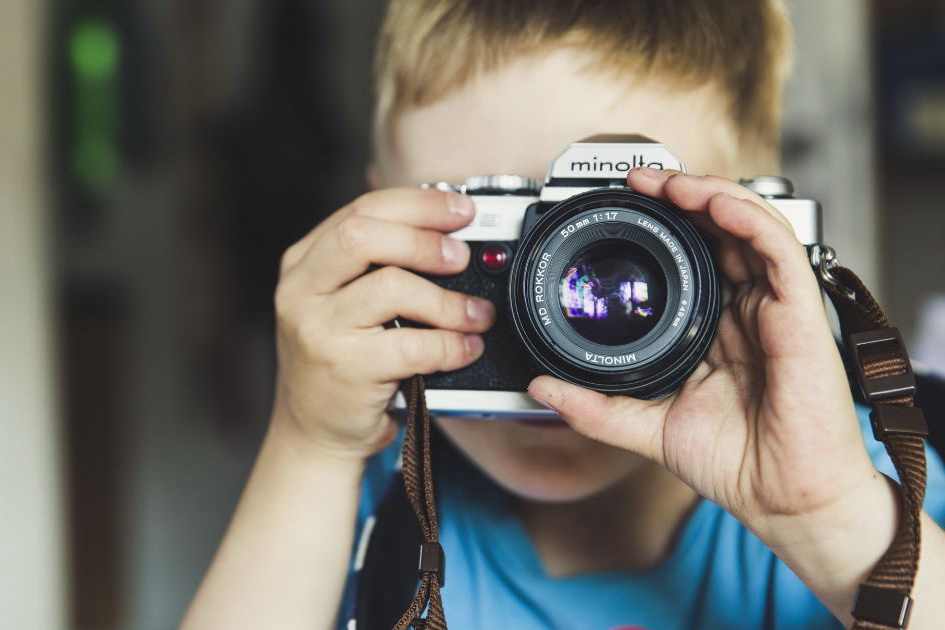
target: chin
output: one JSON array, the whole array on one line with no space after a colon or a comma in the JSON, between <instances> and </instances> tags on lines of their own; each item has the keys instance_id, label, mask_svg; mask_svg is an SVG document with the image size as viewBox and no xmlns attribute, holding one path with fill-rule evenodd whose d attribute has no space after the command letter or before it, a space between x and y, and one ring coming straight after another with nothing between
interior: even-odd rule
<instances>
[{"instance_id":1,"label":"chin","mask_svg":"<svg viewBox=\"0 0 945 630\"><path fill-rule=\"evenodd\" d=\"M492 480L509 493L523 500L545 503L568 503L581 501L597 495L616 483L623 475L614 477L589 474L584 471L573 468L538 466L529 464L487 468L475 462Z\"/></svg>"},{"instance_id":2,"label":"chin","mask_svg":"<svg viewBox=\"0 0 945 630\"><path fill-rule=\"evenodd\" d=\"M486 420L459 418L437 419L438 426L459 451L489 478L512 495L528 501L555 503L567 503L583 500L603 492L638 468L645 461L636 454L591 440L577 433L567 426L548 427L512 420Z\"/></svg>"}]
</instances>

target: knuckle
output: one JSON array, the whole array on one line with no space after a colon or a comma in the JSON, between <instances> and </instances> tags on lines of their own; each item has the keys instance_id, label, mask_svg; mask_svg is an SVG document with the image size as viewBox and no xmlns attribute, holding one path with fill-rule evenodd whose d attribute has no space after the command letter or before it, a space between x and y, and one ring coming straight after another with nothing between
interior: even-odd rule
<instances>
[{"instance_id":1,"label":"knuckle","mask_svg":"<svg viewBox=\"0 0 945 630\"><path fill-rule=\"evenodd\" d=\"M440 293L439 306L439 315L442 322L447 323L463 323L467 320L466 309L466 296L460 293L437 288Z\"/></svg>"},{"instance_id":2,"label":"knuckle","mask_svg":"<svg viewBox=\"0 0 945 630\"><path fill-rule=\"evenodd\" d=\"M323 327L319 321L312 319L307 319L295 325L295 336L297 345L304 354L311 359L317 358L321 356L326 337Z\"/></svg>"},{"instance_id":3,"label":"knuckle","mask_svg":"<svg viewBox=\"0 0 945 630\"><path fill-rule=\"evenodd\" d=\"M300 260L304 252L302 242L300 241L287 248L283 253L280 260L280 274L284 274Z\"/></svg>"},{"instance_id":4,"label":"knuckle","mask_svg":"<svg viewBox=\"0 0 945 630\"><path fill-rule=\"evenodd\" d=\"M406 365L413 370L420 372L427 372L431 363L430 358L431 353L429 346L423 336L411 330L410 334L405 334L401 336L399 346L399 351L401 358Z\"/></svg>"},{"instance_id":5,"label":"knuckle","mask_svg":"<svg viewBox=\"0 0 945 630\"><path fill-rule=\"evenodd\" d=\"M708 198L707 205L712 206L729 201L733 200L733 196L723 191L714 191Z\"/></svg>"},{"instance_id":6,"label":"knuckle","mask_svg":"<svg viewBox=\"0 0 945 630\"><path fill-rule=\"evenodd\" d=\"M336 229L339 243L342 249L349 253L354 253L362 249L369 239L370 235L370 222L362 217L352 215L342 220L338 225Z\"/></svg>"},{"instance_id":7,"label":"knuckle","mask_svg":"<svg viewBox=\"0 0 945 630\"><path fill-rule=\"evenodd\" d=\"M410 251L414 252L418 262L426 262L434 266L440 266L444 261L444 257L443 248L441 244L443 236L422 230L418 229L410 229Z\"/></svg>"},{"instance_id":8,"label":"knuckle","mask_svg":"<svg viewBox=\"0 0 945 630\"><path fill-rule=\"evenodd\" d=\"M357 216L362 217L370 215L370 210L375 195L372 191L359 196L351 202L350 207L349 216Z\"/></svg>"},{"instance_id":9,"label":"knuckle","mask_svg":"<svg viewBox=\"0 0 945 630\"><path fill-rule=\"evenodd\" d=\"M461 334L457 333L453 333L446 336L444 341L446 348L444 353L445 361L452 367L457 368L468 363L469 356L466 347L465 337Z\"/></svg>"},{"instance_id":10,"label":"knuckle","mask_svg":"<svg viewBox=\"0 0 945 630\"><path fill-rule=\"evenodd\" d=\"M467 245L457 240L445 235L438 234L428 239L430 248L435 252L434 256L438 262L448 268L455 268L461 265L465 268L469 262L469 251Z\"/></svg>"},{"instance_id":11,"label":"knuckle","mask_svg":"<svg viewBox=\"0 0 945 630\"><path fill-rule=\"evenodd\" d=\"M348 209L350 216L366 217L371 218L386 218L389 213L387 209L390 204L391 199L390 194L390 189L383 189L369 191L362 194L349 204Z\"/></svg>"},{"instance_id":12,"label":"knuckle","mask_svg":"<svg viewBox=\"0 0 945 630\"><path fill-rule=\"evenodd\" d=\"M280 283L276 288L274 295L274 309L277 320L281 323L286 323L291 320L294 307L295 300L290 290L286 287L285 283Z\"/></svg>"},{"instance_id":13,"label":"knuckle","mask_svg":"<svg viewBox=\"0 0 945 630\"><path fill-rule=\"evenodd\" d=\"M428 267L438 268L442 263L443 258L441 249L439 245L439 235L432 234L425 230L410 226L402 226L402 230L398 231L398 240L390 243L391 247L397 251L406 267L424 269Z\"/></svg>"},{"instance_id":14,"label":"knuckle","mask_svg":"<svg viewBox=\"0 0 945 630\"><path fill-rule=\"evenodd\" d=\"M448 369L456 364L456 345L454 341L455 335L443 332L437 336L438 342L436 345L437 351L437 363L436 367L439 369Z\"/></svg>"},{"instance_id":15,"label":"knuckle","mask_svg":"<svg viewBox=\"0 0 945 630\"><path fill-rule=\"evenodd\" d=\"M680 182L685 181L686 174L680 171L672 170L667 170L668 174L664 182L664 187L668 187L670 186L674 187L680 183Z\"/></svg>"},{"instance_id":16,"label":"knuckle","mask_svg":"<svg viewBox=\"0 0 945 630\"><path fill-rule=\"evenodd\" d=\"M386 266L377 270L372 273L375 284L374 289L378 295L384 296L385 299L389 299L400 294L406 290L407 278L407 272L399 268L392 266Z\"/></svg>"},{"instance_id":17,"label":"knuckle","mask_svg":"<svg viewBox=\"0 0 945 630\"><path fill-rule=\"evenodd\" d=\"M729 187L734 183L733 180L719 176L707 174L702 176L701 175L701 179L708 184L712 185L716 187Z\"/></svg>"}]
</instances>

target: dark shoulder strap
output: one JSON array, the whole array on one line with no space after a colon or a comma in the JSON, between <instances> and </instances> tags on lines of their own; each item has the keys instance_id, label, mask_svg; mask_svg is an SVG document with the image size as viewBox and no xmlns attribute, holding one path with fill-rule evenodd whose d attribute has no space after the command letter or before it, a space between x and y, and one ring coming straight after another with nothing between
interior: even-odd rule
<instances>
[{"instance_id":1,"label":"dark shoulder strap","mask_svg":"<svg viewBox=\"0 0 945 630\"><path fill-rule=\"evenodd\" d=\"M357 575L355 607L356 630L390 630L410 604L416 591L418 579L417 566L417 551L422 541L413 511L405 492L402 473L398 471L391 480L387 490L374 515L374 524L369 536L362 566Z\"/></svg>"}]
</instances>

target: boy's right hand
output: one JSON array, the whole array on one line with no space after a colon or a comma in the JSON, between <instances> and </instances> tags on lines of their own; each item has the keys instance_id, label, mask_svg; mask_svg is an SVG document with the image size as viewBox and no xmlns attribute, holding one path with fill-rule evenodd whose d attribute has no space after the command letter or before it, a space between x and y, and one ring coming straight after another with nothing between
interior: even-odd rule
<instances>
[{"instance_id":1,"label":"boy's right hand","mask_svg":"<svg viewBox=\"0 0 945 630\"><path fill-rule=\"evenodd\" d=\"M473 201L464 195L433 190L391 189L367 193L329 217L284 253L275 300L278 325L277 337L279 373L271 428L299 444L328 456L360 461L388 445L397 431L386 410L399 381L412 375L459 369L475 361L484 350L480 333L491 327L495 308L487 301L444 289L405 269L440 275L458 274L468 266L470 253L467 244L445 235L468 224L474 216ZM399 316L430 325L432 329L404 328L384 329L383 324Z\"/></svg>"}]
</instances>

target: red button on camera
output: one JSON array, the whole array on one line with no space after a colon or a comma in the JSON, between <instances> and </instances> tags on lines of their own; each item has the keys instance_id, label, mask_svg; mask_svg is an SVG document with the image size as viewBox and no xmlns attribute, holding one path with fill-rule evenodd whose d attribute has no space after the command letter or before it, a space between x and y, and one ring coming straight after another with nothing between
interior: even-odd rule
<instances>
[{"instance_id":1,"label":"red button on camera","mask_svg":"<svg viewBox=\"0 0 945 630\"><path fill-rule=\"evenodd\" d=\"M488 246L482 250L481 257L482 266L488 271L494 273L498 273L504 271L508 266L511 256L511 252L507 246L499 244L494 244Z\"/></svg>"}]
</instances>

